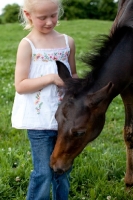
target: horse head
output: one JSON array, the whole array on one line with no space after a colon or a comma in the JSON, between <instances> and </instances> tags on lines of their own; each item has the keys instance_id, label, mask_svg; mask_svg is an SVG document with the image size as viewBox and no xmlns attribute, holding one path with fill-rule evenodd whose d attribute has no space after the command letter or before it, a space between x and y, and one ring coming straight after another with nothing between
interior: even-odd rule
<instances>
[{"instance_id":1,"label":"horse head","mask_svg":"<svg viewBox=\"0 0 133 200\"><path fill-rule=\"evenodd\" d=\"M64 172L68 170L71 166L75 157L81 152L88 143L96 138L100 133L103 128L105 121L105 113L107 109L110 102L110 97L113 89L113 85L111 82L96 92L90 93L87 91L84 93L80 94L69 93L69 91L66 91L66 95L64 96L63 100L58 109L55 116L58 123L58 135L56 144L53 152L51 156L51 160L50 164L55 172ZM62 69L66 67L62 65ZM71 78L69 81L73 81Z\"/></svg>"}]
</instances>

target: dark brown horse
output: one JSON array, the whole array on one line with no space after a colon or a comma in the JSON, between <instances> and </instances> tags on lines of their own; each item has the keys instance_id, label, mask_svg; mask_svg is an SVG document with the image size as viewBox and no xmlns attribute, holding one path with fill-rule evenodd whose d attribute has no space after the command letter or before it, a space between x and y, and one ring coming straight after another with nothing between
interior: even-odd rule
<instances>
[{"instance_id":1,"label":"dark brown horse","mask_svg":"<svg viewBox=\"0 0 133 200\"><path fill-rule=\"evenodd\" d=\"M123 0L119 2L118 12L109 36L105 36L99 48L97 47L93 55L86 54L83 60L93 69L83 79L73 79L69 78L69 80L66 84L67 89L66 94L62 102L57 111L56 116L59 130L56 145L51 157L51 161L50 164L55 172L66 172L71 166L75 157L82 151L87 144L97 138L104 126L106 112L109 105L116 96L120 94L122 98L125 108L125 118L124 137L127 150L127 165L125 179L126 186L133 186L133 83L133 12L133 0ZM60 69L64 69L65 74L65 66L58 61L57 64ZM67 73L67 79L69 76L67 71Z\"/></svg>"}]
</instances>

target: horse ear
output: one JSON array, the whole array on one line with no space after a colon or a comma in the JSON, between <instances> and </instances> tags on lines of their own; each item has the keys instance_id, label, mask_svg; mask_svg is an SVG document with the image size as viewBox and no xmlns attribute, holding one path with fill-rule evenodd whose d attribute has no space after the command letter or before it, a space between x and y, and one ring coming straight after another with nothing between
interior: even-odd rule
<instances>
[{"instance_id":1,"label":"horse ear","mask_svg":"<svg viewBox=\"0 0 133 200\"><path fill-rule=\"evenodd\" d=\"M120 11L126 1L127 0L119 0L118 5L118 13Z\"/></svg>"},{"instance_id":2,"label":"horse ear","mask_svg":"<svg viewBox=\"0 0 133 200\"><path fill-rule=\"evenodd\" d=\"M133 24L132 9L133 5L133 1L131 0L132 1L128 0L119 0L118 7L118 11L112 27L111 30L111 34L113 33L116 27L131 27L132 29Z\"/></svg>"},{"instance_id":3,"label":"horse ear","mask_svg":"<svg viewBox=\"0 0 133 200\"><path fill-rule=\"evenodd\" d=\"M62 80L65 81L66 79L71 77L70 73L67 67L65 66L67 65L63 65L65 64L59 61L56 61L58 72L59 75Z\"/></svg>"},{"instance_id":4,"label":"horse ear","mask_svg":"<svg viewBox=\"0 0 133 200\"><path fill-rule=\"evenodd\" d=\"M106 85L106 86L94 93L90 94L88 94L85 100L85 105L86 105L90 108L99 106L100 104L100 107L102 103L104 106L109 104L109 103L112 99L111 95L113 90L114 84L110 82Z\"/></svg>"}]
</instances>

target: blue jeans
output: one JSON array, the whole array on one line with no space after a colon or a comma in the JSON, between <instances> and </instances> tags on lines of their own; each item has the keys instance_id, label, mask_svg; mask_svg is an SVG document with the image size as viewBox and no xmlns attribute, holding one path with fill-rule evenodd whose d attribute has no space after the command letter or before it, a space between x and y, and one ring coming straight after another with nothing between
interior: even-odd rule
<instances>
[{"instance_id":1,"label":"blue jeans","mask_svg":"<svg viewBox=\"0 0 133 200\"><path fill-rule=\"evenodd\" d=\"M31 147L32 157L34 169L31 173L30 179L27 196L27 200L49 200L50 198L50 188L52 183L52 186L53 200L68 200L69 188L70 188L69 181L69 175L70 171L67 172L61 175L59 175L53 172L49 165L50 161L50 155L51 155L54 148L57 136L57 131L47 130L28 130L28 136L30 141Z\"/></svg>"}]
</instances>

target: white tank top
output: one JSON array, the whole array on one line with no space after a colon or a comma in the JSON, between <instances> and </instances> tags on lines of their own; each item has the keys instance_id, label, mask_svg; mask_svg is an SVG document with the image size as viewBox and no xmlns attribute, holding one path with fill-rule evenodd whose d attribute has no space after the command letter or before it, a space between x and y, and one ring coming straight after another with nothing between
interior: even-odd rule
<instances>
[{"instance_id":1,"label":"white tank top","mask_svg":"<svg viewBox=\"0 0 133 200\"><path fill-rule=\"evenodd\" d=\"M20 129L24 129L53 130L57 130L58 126L57 127L57 122L55 118L55 113L57 109L60 102L60 94L58 89L56 85L52 84L50 84L41 90L34 93L28 94L23 94L21 95L16 92L12 111L12 115L11 119L12 123L12 127ZM43 76L49 74L53 73L58 74L57 66L55 61L58 60L62 62L66 65L70 72L71 74L70 66L68 62L68 58L70 53L70 47L69 49L68 39L67 35L64 35L65 40L66 42L66 46L65 48L53 49L36 49L33 44L28 38L23 38L29 42L32 50L32 57L30 69L29 78L35 78Z\"/></svg>"}]
</instances>

